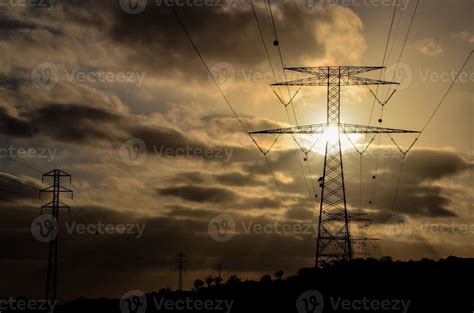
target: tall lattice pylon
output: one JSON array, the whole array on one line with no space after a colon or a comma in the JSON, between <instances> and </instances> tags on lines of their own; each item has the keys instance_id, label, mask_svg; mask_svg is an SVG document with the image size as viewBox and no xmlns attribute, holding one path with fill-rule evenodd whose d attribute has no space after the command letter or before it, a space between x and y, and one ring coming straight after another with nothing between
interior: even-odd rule
<instances>
[{"instance_id":1,"label":"tall lattice pylon","mask_svg":"<svg viewBox=\"0 0 474 313\"><path fill-rule=\"evenodd\" d=\"M416 131L403 130L341 123L340 118L340 88L344 86L371 85L398 84L394 82L384 81L361 77L355 75L385 68L383 67L353 66L328 66L324 67L306 67L286 68L284 69L311 75L310 77L287 82L273 84L273 86L322 86L327 87L327 123L276 129L253 132L250 134L318 134L325 135L326 142L325 151L324 172L320 182L322 189L321 195L316 248L316 259L315 266L319 267L334 260L351 260L353 255L352 239L363 239L351 237L350 230L350 221L360 217L356 215L352 217L348 214L346 202L346 194L344 180L343 161L340 137L342 133L348 134L409 133L416 133Z\"/></svg>"},{"instance_id":2,"label":"tall lattice pylon","mask_svg":"<svg viewBox=\"0 0 474 313\"><path fill-rule=\"evenodd\" d=\"M178 253L176 256L177 269L179 274L178 279L178 290L180 290L180 292L183 288L183 271L184 273L187 269L187 256L183 253Z\"/></svg>"},{"instance_id":3,"label":"tall lattice pylon","mask_svg":"<svg viewBox=\"0 0 474 313\"><path fill-rule=\"evenodd\" d=\"M55 225L58 229L56 233L50 231L51 239L49 242L49 251L47 275L45 298L45 300L55 301L57 294L57 282L58 260L58 247L59 227L59 209L67 208L70 212L70 207L60 202L60 193L70 193L72 198L73 193L71 190L61 186L61 179L67 177L71 183L71 176L63 171L55 169L47 173L42 176L42 182L46 178L51 177L53 180L53 185L40 191L40 198L43 193L52 193L52 201L46 204L41 207L41 213L45 209L51 209L51 214L52 218L51 225Z\"/></svg>"}]
</instances>

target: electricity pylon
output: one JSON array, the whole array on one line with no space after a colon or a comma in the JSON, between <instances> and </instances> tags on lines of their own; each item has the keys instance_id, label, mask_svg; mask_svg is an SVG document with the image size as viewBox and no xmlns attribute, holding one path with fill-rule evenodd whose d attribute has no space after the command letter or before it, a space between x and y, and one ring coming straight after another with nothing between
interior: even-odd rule
<instances>
[{"instance_id":1,"label":"electricity pylon","mask_svg":"<svg viewBox=\"0 0 474 313\"><path fill-rule=\"evenodd\" d=\"M186 255L182 253L178 253L176 256L176 258L177 268L179 272L178 285L178 290L180 290L181 292L183 285L183 271L184 273L187 269L186 264L187 266L187 259Z\"/></svg>"},{"instance_id":2,"label":"electricity pylon","mask_svg":"<svg viewBox=\"0 0 474 313\"><path fill-rule=\"evenodd\" d=\"M324 167L324 173L319 185L322 187L316 248L316 259L315 266L318 267L335 260L352 260L353 253L351 240L363 240L363 238L350 237L350 221L361 217L356 215L350 216L347 211L341 144L340 137L341 133L350 134L411 133L418 133L414 131L341 123L340 118L340 88L344 86L399 84L398 83L355 76L359 74L381 69L385 67L351 66L328 66L324 67L297 67L284 69L312 75L311 77L273 84L273 86L322 86L327 87L327 123L276 129L253 132L250 134L318 134L325 135L326 141Z\"/></svg>"},{"instance_id":3,"label":"electricity pylon","mask_svg":"<svg viewBox=\"0 0 474 313\"><path fill-rule=\"evenodd\" d=\"M71 183L71 176L65 172L58 170L52 170L42 176L42 183L46 177L53 177L53 185L40 191L40 198L43 193L52 193L52 201L46 204L41 207L41 214L44 209L51 209L52 220L51 225L58 228L57 232L50 231L51 239L49 242L49 252L47 276L45 300L55 301L57 292L57 281L58 259L58 248L59 226L59 209L68 209L70 213L70 207L60 202L60 193L70 193L72 199L73 193L71 190L61 186L61 178L68 177Z\"/></svg>"}]
</instances>

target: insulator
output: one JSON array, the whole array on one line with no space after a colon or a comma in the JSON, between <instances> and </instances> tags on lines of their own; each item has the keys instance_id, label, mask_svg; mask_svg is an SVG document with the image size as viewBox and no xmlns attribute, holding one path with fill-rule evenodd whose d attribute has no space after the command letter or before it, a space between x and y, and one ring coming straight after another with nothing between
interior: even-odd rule
<instances>
[{"instance_id":1,"label":"insulator","mask_svg":"<svg viewBox=\"0 0 474 313\"><path fill-rule=\"evenodd\" d=\"M278 40L274 40L273 43L274 46L278 46L279 45L279 41Z\"/></svg>"},{"instance_id":2,"label":"insulator","mask_svg":"<svg viewBox=\"0 0 474 313\"><path fill-rule=\"evenodd\" d=\"M382 119L379 119L378 122L381 123L382 123Z\"/></svg>"}]
</instances>

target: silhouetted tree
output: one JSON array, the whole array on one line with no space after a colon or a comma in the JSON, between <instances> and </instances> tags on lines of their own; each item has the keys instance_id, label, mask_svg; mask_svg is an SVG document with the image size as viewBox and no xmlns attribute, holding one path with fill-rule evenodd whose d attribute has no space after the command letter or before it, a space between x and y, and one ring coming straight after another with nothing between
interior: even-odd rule
<instances>
[{"instance_id":1,"label":"silhouetted tree","mask_svg":"<svg viewBox=\"0 0 474 313\"><path fill-rule=\"evenodd\" d=\"M214 279L210 274L205 280L206 283L208 287L210 287L214 281Z\"/></svg>"},{"instance_id":2,"label":"silhouetted tree","mask_svg":"<svg viewBox=\"0 0 474 313\"><path fill-rule=\"evenodd\" d=\"M284 271L280 270L274 273L274 277L278 280L281 280L284 274Z\"/></svg>"},{"instance_id":3,"label":"silhouetted tree","mask_svg":"<svg viewBox=\"0 0 474 313\"><path fill-rule=\"evenodd\" d=\"M215 279L214 277L215 284L218 285L222 282L222 278L220 277L216 277Z\"/></svg>"},{"instance_id":4,"label":"silhouetted tree","mask_svg":"<svg viewBox=\"0 0 474 313\"><path fill-rule=\"evenodd\" d=\"M227 284L231 284L240 283L241 281L241 279L236 275L231 275L226 283Z\"/></svg>"},{"instance_id":5,"label":"silhouetted tree","mask_svg":"<svg viewBox=\"0 0 474 313\"><path fill-rule=\"evenodd\" d=\"M196 279L194 282L194 287L196 291L203 287L205 283L201 280L200 279Z\"/></svg>"},{"instance_id":6,"label":"silhouetted tree","mask_svg":"<svg viewBox=\"0 0 474 313\"><path fill-rule=\"evenodd\" d=\"M267 275L262 276L260 280L261 283L271 283L273 282L271 276L267 274Z\"/></svg>"}]
</instances>

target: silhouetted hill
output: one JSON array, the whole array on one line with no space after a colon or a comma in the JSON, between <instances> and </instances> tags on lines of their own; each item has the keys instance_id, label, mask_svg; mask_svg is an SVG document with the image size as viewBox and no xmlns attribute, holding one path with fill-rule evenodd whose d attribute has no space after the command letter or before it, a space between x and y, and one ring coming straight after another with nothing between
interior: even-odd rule
<instances>
[{"instance_id":1,"label":"silhouetted hill","mask_svg":"<svg viewBox=\"0 0 474 313\"><path fill-rule=\"evenodd\" d=\"M296 312L434 312L452 313L473 312L473 304L474 259L465 259L451 257L438 261L424 259L420 261L394 262L387 258L380 260L370 259L336 263L319 270L309 268L301 269L297 275L286 278L273 280L270 276L263 277L261 281L241 281L235 276L220 284L193 291L174 291L163 289L156 293L150 293L140 299L140 293L122 300L96 299L78 299L58 307L56 312L80 313L89 312L121 312L125 313L152 312Z\"/></svg>"}]
</instances>

